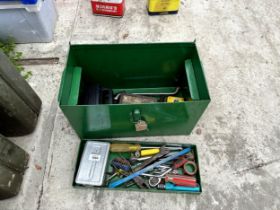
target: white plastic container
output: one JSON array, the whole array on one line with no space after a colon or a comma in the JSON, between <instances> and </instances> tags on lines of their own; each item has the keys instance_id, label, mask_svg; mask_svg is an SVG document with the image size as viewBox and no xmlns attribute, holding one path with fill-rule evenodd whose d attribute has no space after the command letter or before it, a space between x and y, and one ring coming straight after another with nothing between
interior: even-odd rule
<instances>
[{"instance_id":1,"label":"white plastic container","mask_svg":"<svg viewBox=\"0 0 280 210\"><path fill-rule=\"evenodd\" d=\"M57 14L55 5L53 0L40 0L34 5L30 5L22 4L19 2L0 2L0 40L4 41L9 39L13 39L17 43L29 43L50 42L52 41L56 22L57 18Z\"/></svg>"}]
</instances>

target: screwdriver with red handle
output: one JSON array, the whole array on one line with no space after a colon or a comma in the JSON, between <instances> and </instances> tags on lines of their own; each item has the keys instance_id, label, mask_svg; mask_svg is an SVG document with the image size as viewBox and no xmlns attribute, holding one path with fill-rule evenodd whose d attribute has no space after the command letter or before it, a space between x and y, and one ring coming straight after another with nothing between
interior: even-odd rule
<instances>
[{"instance_id":1,"label":"screwdriver with red handle","mask_svg":"<svg viewBox=\"0 0 280 210\"><path fill-rule=\"evenodd\" d=\"M165 182L169 182L174 184L178 186L182 186L195 187L198 185L195 177L186 176L182 175L177 175L169 174L165 176Z\"/></svg>"}]
</instances>

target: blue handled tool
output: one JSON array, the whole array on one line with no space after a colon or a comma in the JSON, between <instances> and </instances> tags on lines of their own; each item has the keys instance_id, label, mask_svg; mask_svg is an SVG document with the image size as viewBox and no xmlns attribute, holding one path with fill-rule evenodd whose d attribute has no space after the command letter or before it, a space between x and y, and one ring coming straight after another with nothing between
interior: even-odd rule
<instances>
[{"instance_id":1,"label":"blue handled tool","mask_svg":"<svg viewBox=\"0 0 280 210\"><path fill-rule=\"evenodd\" d=\"M199 186L195 187L178 186L177 186L171 183L167 183L165 184L160 184L158 185L158 189L161 189L175 191L181 191L196 192L200 192L200 188Z\"/></svg>"},{"instance_id":2,"label":"blue handled tool","mask_svg":"<svg viewBox=\"0 0 280 210\"><path fill-rule=\"evenodd\" d=\"M179 152L178 152L171 156L167 157L163 159L158 162L152 164L124 178L111 183L110 183L108 187L110 188L114 188L126 182L131 180L136 177L139 176L144 173L152 170L156 167L160 165L175 159L180 156L184 155L192 150L189 148L185 148L185 149Z\"/></svg>"}]
</instances>

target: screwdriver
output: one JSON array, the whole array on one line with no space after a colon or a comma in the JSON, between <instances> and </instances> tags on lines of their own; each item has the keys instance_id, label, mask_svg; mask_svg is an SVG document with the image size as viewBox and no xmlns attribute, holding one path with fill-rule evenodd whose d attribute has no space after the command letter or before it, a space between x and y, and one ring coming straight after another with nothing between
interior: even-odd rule
<instances>
[{"instance_id":1,"label":"screwdriver","mask_svg":"<svg viewBox=\"0 0 280 210\"><path fill-rule=\"evenodd\" d=\"M154 147L148 146L143 147L139 144L131 144L121 143L117 143L115 144L111 144L110 147L110 151L113 152L134 152L138 151L142 149L156 149L161 147L152 146ZM176 147L165 147L171 150L182 150L182 147L178 146L174 146Z\"/></svg>"},{"instance_id":2,"label":"screwdriver","mask_svg":"<svg viewBox=\"0 0 280 210\"><path fill-rule=\"evenodd\" d=\"M160 148L154 148L152 149L145 149L140 151L136 151L135 153L135 157L137 157L150 156L156 154L160 152Z\"/></svg>"},{"instance_id":3,"label":"screwdriver","mask_svg":"<svg viewBox=\"0 0 280 210\"><path fill-rule=\"evenodd\" d=\"M198 187L197 186L196 178L187 176L179 175L173 175L169 174L165 176L165 182L170 182L178 186L194 187Z\"/></svg>"},{"instance_id":4,"label":"screwdriver","mask_svg":"<svg viewBox=\"0 0 280 210\"><path fill-rule=\"evenodd\" d=\"M164 184L160 184L156 187L159 189L165 190L178 191L194 192L200 192L200 186L193 187L177 186L171 183L168 183Z\"/></svg>"},{"instance_id":5,"label":"screwdriver","mask_svg":"<svg viewBox=\"0 0 280 210\"><path fill-rule=\"evenodd\" d=\"M106 181L108 182L116 176L119 176L124 174L124 171L121 169L115 169L115 173L109 177Z\"/></svg>"}]
</instances>

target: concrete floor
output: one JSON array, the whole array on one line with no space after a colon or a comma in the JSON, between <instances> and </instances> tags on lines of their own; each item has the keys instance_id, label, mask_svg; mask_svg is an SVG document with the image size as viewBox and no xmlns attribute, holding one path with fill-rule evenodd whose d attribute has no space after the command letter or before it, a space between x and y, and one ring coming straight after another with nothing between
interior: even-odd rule
<instances>
[{"instance_id":1,"label":"concrete floor","mask_svg":"<svg viewBox=\"0 0 280 210\"><path fill-rule=\"evenodd\" d=\"M195 0L182 0L179 15L149 17L145 10L146 1L127 1L126 15L121 19L97 16L92 16L89 2L76 0L55 0L59 16L54 41L48 44L27 44L17 46L26 58L47 57L59 57L59 64L25 66L34 73L29 82L43 100L42 112L35 132L30 135L13 139L19 145L31 154L31 158L21 191L17 197L0 202L0 210L99 209L244 209L280 209L280 154L280 60L280 3L276 0L259 1L255 0L217 1ZM200 159L203 194L197 195L168 194L108 191L89 189L73 188L72 183L75 164L79 143L79 139L58 107L56 99L61 75L65 64L69 40L73 43L172 42L191 41L196 40L208 83L212 101L190 136L139 138L136 140L193 143L197 145Z\"/></svg>"}]
</instances>

